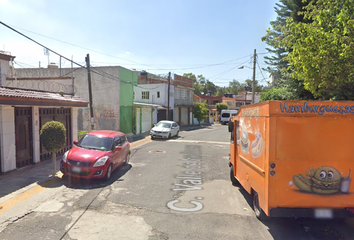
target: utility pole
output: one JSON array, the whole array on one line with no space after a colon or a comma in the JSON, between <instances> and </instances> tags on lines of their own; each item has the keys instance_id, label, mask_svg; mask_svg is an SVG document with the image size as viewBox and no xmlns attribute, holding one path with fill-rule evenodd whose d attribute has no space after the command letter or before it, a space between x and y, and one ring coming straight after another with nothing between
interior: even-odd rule
<instances>
[{"instance_id":1,"label":"utility pole","mask_svg":"<svg viewBox=\"0 0 354 240\"><path fill-rule=\"evenodd\" d=\"M85 59L87 68L88 75L88 79L89 95L90 112L91 120L91 130L94 130L94 123L93 110L92 93L91 79L90 64L90 60L89 55L88 53Z\"/></svg>"},{"instance_id":2,"label":"utility pole","mask_svg":"<svg viewBox=\"0 0 354 240\"><path fill-rule=\"evenodd\" d=\"M169 72L168 79L168 95L167 93L168 97L168 101L167 114L167 120L170 120L170 86L171 76L171 72Z\"/></svg>"},{"instance_id":3,"label":"utility pole","mask_svg":"<svg viewBox=\"0 0 354 240\"><path fill-rule=\"evenodd\" d=\"M256 66L256 49L254 49L254 57L253 70L253 74L252 89L252 104L256 103L255 102L255 82Z\"/></svg>"}]
</instances>

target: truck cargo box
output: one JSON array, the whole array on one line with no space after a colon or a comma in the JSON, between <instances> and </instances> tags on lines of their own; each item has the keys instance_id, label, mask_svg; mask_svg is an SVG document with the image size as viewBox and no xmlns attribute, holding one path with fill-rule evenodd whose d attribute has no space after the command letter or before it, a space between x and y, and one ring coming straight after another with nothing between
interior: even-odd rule
<instances>
[{"instance_id":1,"label":"truck cargo box","mask_svg":"<svg viewBox=\"0 0 354 240\"><path fill-rule=\"evenodd\" d=\"M255 212L258 218L265 218L269 216L288 216L328 218L352 216L351 210L354 206L354 186L351 182L351 171L354 167L354 143L353 139L354 129L354 101L268 101L260 103L241 107L237 116L233 118L229 126L231 133L230 158L230 176L233 183L239 184L248 192L253 195Z\"/></svg>"}]
</instances>

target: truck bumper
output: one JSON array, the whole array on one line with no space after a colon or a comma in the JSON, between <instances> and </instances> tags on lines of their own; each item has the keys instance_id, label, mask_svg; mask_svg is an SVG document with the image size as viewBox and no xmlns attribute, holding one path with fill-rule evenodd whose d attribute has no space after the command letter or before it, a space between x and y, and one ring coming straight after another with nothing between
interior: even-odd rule
<instances>
[{"instance_id":1,"label":"truck bumper","mask_svg":"<svg viewBox=\"0 0 354 240\"><path fill-rule=\"evenodd\" d=\"M273 208L275 209L270 209L270 217L283 217L312 218L322 218L327 219L336 218L352 218L354 217L354 213L353 208L335 209L317 209L295 208ZM318 214L318 211L322 211L323 210L326 212L330 211L331 213L331 217L327 216L326 214L321 216L321 214Z\"/></svg>"}]
</instances>

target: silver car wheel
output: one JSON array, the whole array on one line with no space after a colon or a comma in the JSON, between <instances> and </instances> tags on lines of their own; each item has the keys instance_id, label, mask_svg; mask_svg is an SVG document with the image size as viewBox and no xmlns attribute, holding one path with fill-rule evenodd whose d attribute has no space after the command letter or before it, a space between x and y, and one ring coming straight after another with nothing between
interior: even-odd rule
<instances>
[{"instance_id":1,"label":"silver car wheel","mask_svg":"<svg viewBox=\"0 0 354 240\"><path fill-rule=\"evenodd\" d=\"M112 165L111 163L107 169L106 175L105 176L105 180L109 180L112 174Z\"/></svg>"}]
</instances>

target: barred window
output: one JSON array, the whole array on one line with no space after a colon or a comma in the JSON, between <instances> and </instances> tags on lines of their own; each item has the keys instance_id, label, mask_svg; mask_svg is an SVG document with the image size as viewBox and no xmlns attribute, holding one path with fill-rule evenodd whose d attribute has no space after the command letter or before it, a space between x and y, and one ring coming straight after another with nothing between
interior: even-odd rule
<instances>
[{"instance_id":1,"label":"barred window","mask_svg":"<svg viewBox=\"0 0 354 240\"><path fill-rule=\"evenodd\" d=\"M142 94L142 99L149 99L149 91L143 91Z\"/></svg>"},{"instance_id":2,"label":"barred window","mask_svg":"<svg viewBox=\"0 0 354 240\"><path fill-rule=\"evenodd\" d=\"M176 89L175 92L176 96L175 99L181 99L181 90L180 89Z\"/></svg>"},{"instance_id":3,"label":"barred window","mask_svg":"<svg viewBox=\"0 0 354 240\"><path fill-rule=\"evenodd\" d=\"M181 95L182 95L181 98L182 99L186 100L187 98L187 90L182 90Z\"/></svg>"}]
</instances>

